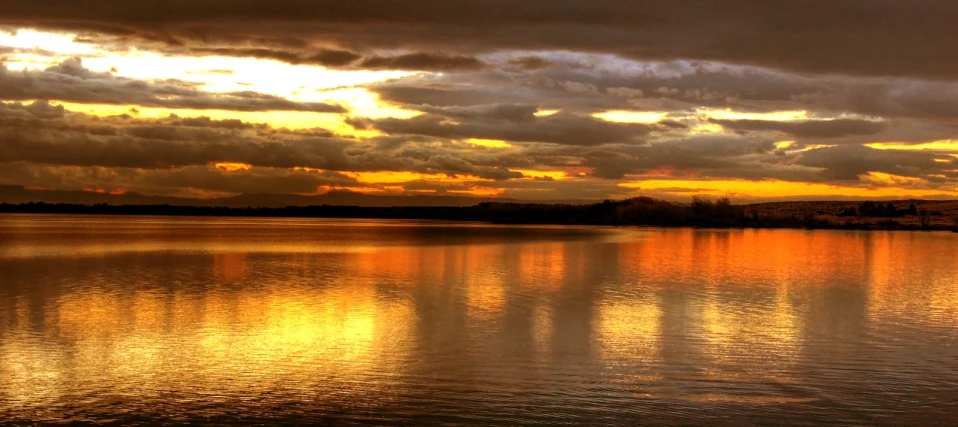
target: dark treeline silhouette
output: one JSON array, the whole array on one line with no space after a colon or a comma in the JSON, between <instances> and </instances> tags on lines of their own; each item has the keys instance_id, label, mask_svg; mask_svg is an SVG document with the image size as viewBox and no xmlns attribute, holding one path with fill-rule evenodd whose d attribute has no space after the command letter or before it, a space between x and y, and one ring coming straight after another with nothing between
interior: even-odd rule
<instances>
[{"instance_id":1,"label":"dark treeline silhouette","mask_svg":"<svg viewBox=\"0 0 958 427\"><path fill-rule=\"evenodd\" d=\"M852 207L846 209L839 215L845 217L857 216L870 217L900 217L908 215L916 216L920 214L914 204L910 204L907 209L896 209L895 205L890 202L886 204L877 203L872 201L867 201L862 203L856 208Z\"/></svg>"},{"instance_id":2,"label":"dark treeline silhouette","mask_svg":"<svg viewBox=\"0 0 958 427\"><path fill-rule=\"evenodd\" d=\"M618 226L713 227L800 228L883 229L933 229L929 222L922 220L920 226L904 225L890 219L878 222L845 221L838 223L819 218L810 213L799 215L779 215L761 214L758 210L733 204L726 198L715 200L696 197L689 203L676 203L644 197L585 205L488 202L469 207L380 207L334 206L329 205L275 208L239 208L165 205L51 204L44 203L0 204L0 212L6 213L195 216L251 217L361 218L376 219L405 219L471 221L507 224L611 225ZM872 202L859 212L872 212L876 205ZM912 209L896 211L892 205L891 211L909 215ZM890 216L888 206L882 206L885 216Z\"/></svg>"}]
</instances>

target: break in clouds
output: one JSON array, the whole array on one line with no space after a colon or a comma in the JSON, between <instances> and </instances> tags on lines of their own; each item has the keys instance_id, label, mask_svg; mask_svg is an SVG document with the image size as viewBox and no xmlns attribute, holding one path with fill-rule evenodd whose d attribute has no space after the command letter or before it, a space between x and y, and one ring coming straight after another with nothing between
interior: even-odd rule
<instances>
[{"instance_id":1,"label":"break in clouds","mask_svg":"<svg viewBox=\"0 0 958 427\"><path fill-rule=\"evenodd\" d=\"M882 188L902 197L954 197L958 191L958 49L958 4L938 1L647 1L320 1L231 1L149 2L0 0L0 21L12 42L0 47L0 184L59 190L99 189L161 195L206 196L248 193L314 194L339 189L381 194L460 194L546 200L599 199L637 195L684 199L691 194L728 195L740 199L830 197L829 188L853 189L857 198ZM303 85L286 84L292 74L262 72L255 81L238 81L265 62L302 77ZM168 76L159 68L131 73L122 66L144 58L170 66ZM747 184L765 182L793 189L782 194L750 193ZM25 32L66 36L69 43L26 43ZM209 57L226 64L251 64L217 69L201 69ZM705 181L735 182L726 192L697 184ZM326 96L335 91L360 98Z\"/></svg>"}]
</instances>

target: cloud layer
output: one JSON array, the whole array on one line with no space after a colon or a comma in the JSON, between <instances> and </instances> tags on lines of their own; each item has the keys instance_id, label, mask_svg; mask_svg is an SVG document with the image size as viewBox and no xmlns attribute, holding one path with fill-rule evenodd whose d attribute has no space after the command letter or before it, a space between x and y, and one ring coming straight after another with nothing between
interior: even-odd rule
<instances>
[{"instance_id":1,"label":"cloud layer","mask_svg":"<svg viewBox=\"0 0 958 427\"><path fill-rule=\"evenodd\" d=\"M637 1L548 2L483 0L230 1L196 0L190 2L48 1L17 2L0 0L0 23L56 32L67 41L45 44L10 35L9 47L0 45L0 183L63 189L104 188L172 195L210 195L264 192L311 194L336 189L397 194L480 194L536 199L601 199L643 194L677 199L700 193L750 200L780 197L761 188L778 185L784 197L817 198L837 188L852 196L958 197L958 57L957 5L942 1L863 1L790 0L773 2ZM181 74L175 66L194 67Z\"/></svg>"},{"instance_id":2,"label":"cloud layer","mask_svg":"<svg viewBox=\"0 0 958 427\"><path fill-rule=\"evenodd\" d=\"M876 1L787 0L773 2L678 0L666 2L647 0L548 1L464 0L353 0L291 0L264 2L253 0L209 0L145 2L110 0L60 2L52 0L16 1L0 1L0 15L7 24L94 31L137 37L174 45L191 45L255 43L300 48L326 44L355 50L388 49L459 52L489 52L503 50L556 50L614 54L640 60L698 59L807 72L881 76L922 77L949 80L958 74L958 54L953 47L958 5L944 0Z\"/></svg>"}]
</instances>

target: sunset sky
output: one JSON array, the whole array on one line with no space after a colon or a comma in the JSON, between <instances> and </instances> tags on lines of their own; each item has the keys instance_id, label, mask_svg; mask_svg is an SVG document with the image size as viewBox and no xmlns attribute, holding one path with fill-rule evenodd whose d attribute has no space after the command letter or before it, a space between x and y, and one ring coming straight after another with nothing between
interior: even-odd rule
<instances>
[{"instance_id":1,"label":"sunset sky","mask_svg":"<svg viewBox=\"0 0 958 427\"><path fill-rule=\"evenodd\" d=\"M360 0L0 1L0 184L34 188L210 198L247 193L321 194L333 190L392 195L418 194L491 196L533 200L587 200L646 195L683 201L693 195L728 196L735 201L854 198L958 198L958 7L955 2L930 0L652 1Z\"/></svg>"}]
</instances>

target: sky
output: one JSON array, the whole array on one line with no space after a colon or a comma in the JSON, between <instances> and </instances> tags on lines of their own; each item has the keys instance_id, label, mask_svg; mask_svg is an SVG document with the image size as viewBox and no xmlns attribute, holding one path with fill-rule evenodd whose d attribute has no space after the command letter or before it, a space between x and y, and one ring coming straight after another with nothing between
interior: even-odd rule
<instances>
[{"instance_id":1,"label":"sky","mask_svg":"<svg viewBox=\"0 0 958 427\"><path fill-rule=\"evenodd\" d=\"M464 195L532 200L596 200L646 196L682 201L694 196L729 197L738 202L814 199L958 198L958 2L940 0L625 1L621 0L273 0L123 0L0 0L0 186L209 198L249 193L318 194L339 190L388 195Z\"/></svg>"}]
</instances>

